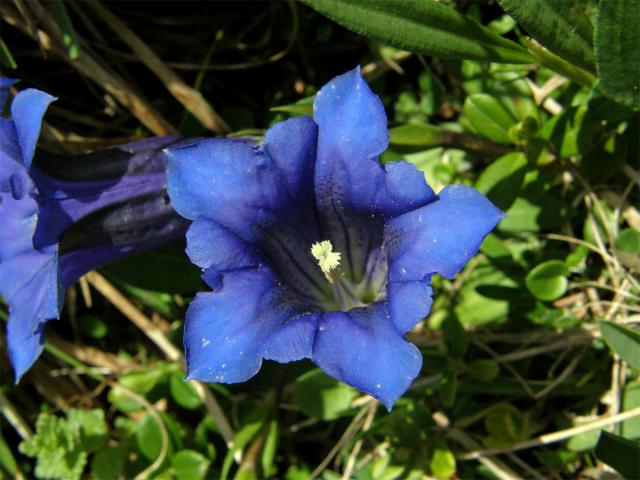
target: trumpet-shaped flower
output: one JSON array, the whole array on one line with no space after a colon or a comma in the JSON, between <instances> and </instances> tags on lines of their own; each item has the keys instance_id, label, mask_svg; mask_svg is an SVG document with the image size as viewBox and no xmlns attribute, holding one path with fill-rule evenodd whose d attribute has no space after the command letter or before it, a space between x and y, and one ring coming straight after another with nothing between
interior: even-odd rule
<instances>
[{"instance_id":1,"label":"trumpet-shaped flower","mask_svg":"<svg viewBox=\"0 0 640 480\"><path fill-rule=\"evenodd\" d=\"M45 321L59 317L65 289L86 272L131 253L150 248L183 235L188 223L172 210L167 200L165 186L165 158L161 148L177 143L175 138L154 138L119 146L97 153L78 156L59 156L35 150L43 117L48 105L56 98L35 89L27 89L17 94L11 105L11 118L0 118L0 278L0 293L10 306L7 333L8 352L18 380L42 352L44 342L43 329ZM0 79L1 112L12 80Z\"/></svg>"},{"instance_id":2,"label":"trumpet-shaped flower","mask_svg":"<svg viewBox=\"0 0 640 480\"><path fill-rule=\"evenodd\" d=\"M420 372L422 360L419 350L402 336L428 314L432 301L431 276L437 273L451 279L477 251L483 239L504 216L478 191L464 186L450 185L436 195L427 184L422 173L406 162L380 164L378 157L389 145L384 107L355 69L333 79L318 92L314 104L314 118L299 117L272 126L259 147L237 140L210 139L168 151L168 189L174 209L193 222L187 233L187 252L193 262L204 269L203 278L213 291L198 294L186 313L185 342L189 378L213 382L241 382L256 374L263 359L285 362L308 358L334 377L377 398L390 408Z\"/></svg>"}]
</instances>

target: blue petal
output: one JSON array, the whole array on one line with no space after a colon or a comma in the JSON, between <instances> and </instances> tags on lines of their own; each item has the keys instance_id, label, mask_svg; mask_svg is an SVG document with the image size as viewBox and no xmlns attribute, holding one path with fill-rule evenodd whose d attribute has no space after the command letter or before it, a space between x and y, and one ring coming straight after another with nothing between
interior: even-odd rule
<instances>
[{"instance_id":1,"label":"blue petal","mask_svg":"<svg viewBox=\"0 0 640 480\"><path fill-rule=\"evenodd\" d=\"M428 277L421 281L395 282L388 282L387 287L387 299L388 309L392 320L395 326L400 333L405 333L412 329L418 321L426 317L430 310L433 301L432 297L433 293L430 283L430 276L426 276Z\"/></svg>"},{"instance_id":2,"label":"blue petal","mask_svg":"<svg viewBox=\"0 0 640 480\"><path fill-rule=\"evenodd\" d=\"M172 204L181 215L191 219L201 216L213 221L261 251L278 274L289 280L289 284L308 300L328 295L329 287L310 252L311 245L318 240L312 196L302 186L299 193L306 195L306 199L294 198L296 181L304 186L309 176L308 170L312 157L307 142L315 144L315 135L307 120L287 122L267 135L264 147L255 147L244 142L225 140L205 140L191 146L168 151L168 189ZM288 131L293 150L287 152L283 142ZM210 241L215 245L217 239L204 234L202 242ZM301 138L295 136L302 132L312 136ZM208 281L216 282L215 276L207 275ZM273 160L266 152L274 156Z\"/></svg>"},{"instance_id":3,"label":"blue petal","mask_svg":"<svg viewBox=\"0 0 640 480\"><path fill-rule=\"evenodd\" d=\"M312 360L328 374L378 399L390 410L395 401L406 391L419 372L422 364L422 358L418 349L403 339L390 319L384 304L377 303L364 308L354 309L348 312L327 312L321 318L315 343Z\"/></svg>"},{"instance_id":4,"label":"blue petal","mask_svg":"<svg viewBox=\"0 0 640 480\"><path fill-rule=\"evenodd\" d=\"M202 268L223 271L256 267L260 262L260 257L248 244L226 228L213 220L200 216L195 219L187 231L187 245L186 252L192 262Z\"/></svg>"},{"instance_id":5,"label":"blue petal","mask_svg":"<svg viewBox=\"0 0 640 480\"><path fill-rule=\"evenodd\" d=\"M389 141L386 115L381 101L370 89L362 77L358 67L333 79L320 89L314 100L314 119L319 126L318 141L318 154L319 166L336 156L339 162L359 163L364 159L377 156L387 148Z\"/></svg>"},{"instance_id":6,"label":"blue petal","mask_svg":"<svg viewBox=\"0 0 640 480\"><path fill-rule=\"evenodd\" d=\"M305 203L313 201L313 182L316 156L317 134L317 127L311 118L305 116L286 120L275 125L268 130L265 136L263 144L264 149L282 174L286 185L292 198L296 201Z\"/></svg>"},{"instance_id":7,"label":"blue petal","mask_svg":"<svg viewBox=\"0 0 640 480\"><path fill-rule=\"evenodd\" d=\"M403 161L384 164L384 168L386 173L385 182L384 196L379 200L385 217L390 218L401 215L408 212L421 207L433 201L437 198L431 188L426 182L423 173L415 168L413 165Z\"/></svg>"},{"instance_id":8,"label":"blue petal","mask_svg":"<svg viewBox=\"0 0 640 480\"><path fill-rule=\"evenodd\" d=\"M315 178L315 192L321 232L343 256L345 272L353 281L358 282L363 276L369 254L381 244L383 222L385 218L396 216L426 204L434 199L433 192L426 183L423 175L412 166L403 162L383 166L376 157L388 146L388 136L385 113L381 100L370 90L357 68L332 80L319 91L314 102L314 117L318 125L318 145Z\"/></svg>"},{"instance_id":9,"label":"blue petal","mask_svg":"<svg viewBox=\"0 0 640 480\"><path fill-rule=\"evenodd\" d=\"M310 355L309 347L313 340L300 338L284 346L276 337L270 344L269 339L284 325L288 328L285 321L302 313L299 307L287 302L286 290L279 285L277 280L267 267L229 272L223 275L220 289L215 292L199 293L189 307L186 317L184 341L188 367L188 378L202 381L232 383L247 380L259 370L263 357L276 358L280 361L296 360Z\"/></svg>"},{"instance_id":10,"label":"blue petal","mask_svg":"<svg viewBox=\"0 0 640 480\"><path fill-rule=\"evenodd\" d=\"M40 132L43 116L50 103L56 99L56 98L44 92L34 89L26 89L17 94L13 100L11 107L12 119L16 129L17 139L21 149L22 155L22 162L25 167L29 167L34 154L36 145Z\"/></svg>"},{"instance_id":11,"label":"blue petal","mask_svg":"<svg viewBox=\"0 0 640 480\"><path fill-rule=\"evenodd\" d=\"M258 228L274 222L278 211L283 203L283 194L277 172L269 158L260 149L241 141L211 139L202 141L190 146L167 150L168 163L167 174L168 191L174 208L184 217L191 219L201 216L214 220L223 225L246 240L255 238Z\"/></svg>"},{"instance_id":12,"label":"blue petal","mask_svg":"<svg viewBox=\"0 0 640 480\"><path fill-rule=\"evenodd\" d=\"M321 316L321 312L310 312L292 316L283 322L272 334L263 346L263 358L283 363L299 360L306 358L311 358L319 320Z\"/></svg>"},{"instance_id":13,"label":"blue petal","mask_svg":"<svg viewBox=\"0 0 640 480\"><path fill-rule=\"evenodd\" d=\"M7 345L9 354L16 376L16 382L28 370L41 353L43 346L43 326L46 321L58 317L62 303L62 297L56 252L46 253L33 251L13 258L0 264L0 291L10 305L7 329Z\"/></svg>"},{"instance_id":14,"label":"blue petal","mask_svg":"<svg viewBox=\"0 0 640 480\"><path fill-rule=\"evenodd\" d=\"M485 236L504 218L504 214L498 209L483 195L475 189L460 185L450 185L441 191L438 200L421 208L391 220L385 226L385 243L389 264L389 282L401 282L422 280L427 274L437 273L451 279L478 250Z\"/></svg>"}]
</instances>

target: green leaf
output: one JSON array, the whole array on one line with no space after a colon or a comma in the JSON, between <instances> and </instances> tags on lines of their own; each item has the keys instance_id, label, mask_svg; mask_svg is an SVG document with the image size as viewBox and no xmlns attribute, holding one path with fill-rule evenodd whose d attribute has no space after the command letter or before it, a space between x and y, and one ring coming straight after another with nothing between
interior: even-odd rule
<instances>
[{"instance_id":1,"label":"green leaf","mask_svg":"<svg viewBox=\"0 0 640 480\"><path fill-rule=\"evenodd\" d=\"M183 480L201 480L205 478L209 469L210 461L197 451L189 450L181 450L171 457L171 462L177 478Z\"/></svg>"},{"instance_id":2,"label":"green leaf","mask_svg":"<svg viewBox=\"0 0 640 480\"><path fill-rule=\"evenodd\" d=\"M435 126L424 124L410 124L392 128L389 131L391 148L401 153L408 153L421 151L441 145L446 142L447 132Z\"/></svg>"},{"instance_id":3,"label":"green leaf","mask_svg":"<svg viewBox=\"0 0 640 480\"><path fill-rule=\"evenodd\" d=\"M544 301L553 301L562 296L566 292L568 284L567 276L569 275L569 271L565 263L559 260L549 260L538 265L526 276L525 281L527 287L532 294L537 298Z\"/></svg>"},{"instance_id":4,"label":"green leaf","mask_svg":"<svg viewBox=\"0 0 640 480\"><path fill-rule=\"evenodd\" d=\"M631 228L627 228L620 232L615 241L614 251L619 260L622 262L625 267L640 271L640 232Z\"/></svg>"},{"instance_id":5,"label":"green leaf","mask_svg":"<svg viewBox=\"0 0 640 480\"><path fill-rule=\"evenodd\" d=\"M119 380L119 384L144 396L149 392L159 383L165 380L168 373L167 364L150 368L126 373L120 376ZM109 401L121 411L126 413L143 409L142 405L134 399L122 389L115 387L110 390L108 394Z\"/></svg>"},{"instance_id":6,"label":"green leaf","mask_svg":"<svg viewBox=\"0 0 640 480\"><path fill-rule=\"evenodd\" d=\"M358 396L358 392L352 388L334 379L318 369L314 369L304 374L297 378L293 386L293 398L295 403L306 415L319 418L323 420L332 420L350 412L350 405L353 399Z\"/></svg>"},{"instance_id":7,"label":"green leaf","mask_svg":"<svg viewBox=\"0 0 640 480\"><path fill-rule=\"evenodd\" d=\"M11 69L17 69L17 64L14 58L11 53L4 41L0 37L0 63Z\"/></svg>"},{"instance_id":8,"label":"green leaf","mask_svg":"<svg viewBox=\"0 0 640 480\"><path fill-rule=\"evenodd\" d=\"M152 462L156 460L162 451L162 427L160 426L156 417L150 414L146 414L140 422L135 434L136 444L139 450L146 459Z\"/></svg>"},{"instance_id":9,"label":"green leaf","mask_svg":"<svg viewBox=\"0 0 640 480\"><path fill-rule=\"evenodd\" d=\"M468 336L464 328L456 316L450 315L445 318L445 319L442 325L442 330L445 344L449 353L453 356L459 358L463 356L466 350L468 343Z\"/></svg>"},{"instance_id":10,"label":"green leaf","mask_svg":"<svg viewBox=\"0 0 640 480\"><path fill-rule=\"evenodd\" d=\"M422 72L419 77L418 81L420 88L423 93L420 103L423 112L429 116L436 114L440 111L446 92L444 87L437 76L430 72Z\"/></svg>"},{"instance_id":11,"label":"green leaf","mask_svg":"<svg viewBox=\"0 0 640 480\"><path fill-rule=\"evenodd\" d=\"M516 119L497 98L487 94L481 93L468 96L463 106L465 117L474 131L480 135L499 143L512 144L509 134L509 129L516 124Z\"/></svg>"},{"instance_id":12,"label":"green leaf","mask_svg":"<svg viewBox=\"0 0 640 480\"><path fill-rule=\"evenodd\" d=\"M429 465L431 472L438 478L448 479L454 475L456 471L456 462L454 454L452 452L444 442L439 442L435 447Z\"/></svg>"},{"instance_id":13,"label":"green leaf","mask_svg":"<svg viewBox=\"0 0 640 480\"><path fill-rule=\"evenodd\" d=\"M602 431L595 448L594 452L597 458L613 468L625 478L630 479L636 479L640 478L640 442L631 440L603 431Z\"/></svg>"},{"instance_id":14,"label":"green leaf","mask_svg":"<svg viewBox=\"0 0 640 480\"><path fill-rule=\"evenodd\" d=\"M518 44L504 38L470 18L445 5L434 0L388 0L382 1L356 0L302 0L306 4L340 24L360 34L399 48L442 58L463 58L508 63L529 63L533 58Z\"/></svg>"},{"instance_id":15,"label":"green leaf","mask_svg":"<svg viewBox=\"0 0 640 480\"><path fill-rule=\"evenodd\" d=\"M194 386L184 379L184 374L180 371L176 371L171 375L169 384L171 396L181 406L188 409L196 409L203 403Z\"/></svg>"},{"instance_id":16,"label":"green leaf","mask_svg":"<svg viewBox=\"0 0 640 480\"><path fill-rule=\"evenodd\" d=\"M59 27L70 59L74 60L78 58L80 54L80 49L75 31L65 6L62 0L53 0L47 3Z\"/></svg>"},{"instance_id":17,"label":"green leaf","mask_svg":"<svg viewBox=\"0 0 640 480\"><path fill-rule=\"evenodd\" d=\"M79 433L79 441L85 451L91 453L97 451L106 441L108 437L108 433L103 410L85 410L71 409L68 413L68 424L71 429Z\"/></svg>"},{"instance_id":18,"label":"green leaf","mask_svg":"<svg viewBox=\"0 0 640 480\"><path fill-rule=\"evenodd\" d=\"M55 416L47 413L43 413L38 416L35 435L21 443L19 447L20 451L26 455L37 459L35 473L37 478L55 478L69 480L80 479L87 460L87 454L82 448L77 428L73 428L65 418Z\"/></svg>"},{"instance_id":19,"label":"green leaf","mask_svg":"<svg viewBox=\"0 0 640 480\"><path fill-rule=\"evenodd\" d=\"M80 324L80 329L83 333L92 338L99 339L103 338L107 335L108 331L108 325L103 319L96 315L82 315L78 320L79 326Z\"/></svg>"},{"instance_id":20,"label":"green leaf","mask_svg":"<svg viewBox=\"0 0 640 480\"><path fill-rule=\"evenodd\" d=\"M618 354L621 358L635 369L640 371L640 332L612 322L602 320L598 322L600 330L606 342L612 350Z\"/></svg>"},{"instance_id":21,"label":"green leaf","mask_svg":"<svg viewBox=\"0 0 640 480\"><path fill-rule=\"evenodd\" d=\"M263 477L271 477L273 474L274 466L273 465L277 448L279 432L278 423L276 420L272 420L269 424L267 435L261 455L261 465Z\"/></svg>"},{"instance_id":22,"label":"green leaf","mask_svg":"<svg viewBox=\"0 0 640 480\"><path fill-rule=\"evenodd\" d=\"M467 365L469 375L476 380L484 382L489 382L495 379L499 373L499 366L496 361L488 359L475 359Z\"/></svg>"},{"instance_id":23,"label":"green leaf","mask_svg":"<svg viewBox=\"0 0 640 480\"><path fill-rule=\"evenodd\" d=\"M589 70L595 73L594 56L592 47L593 39L593 28L584 7L585 3L579 0L498 0L498 2L507 13L516 19L519 24L536 40L552 52L573 63Z\"/></svg>"},{"instance_id":24,"label":"green leaf","mask_svg":"<svg viewBox=\"0 0 640 480\"><path fill-rule=\"evenodd\" d=\"M483 193L499 208L504 211L508 210L512 206L518 195L522 186L524 180L527 167L527 160L525 154L518 152L513 152L505 155L492 162L481 174L476 183L476 188Z\"/></svg>"},{"instance_id":25,"label":"green leaf","mask_svg":"<svg viewBox=\"0 0 640 480\"><path fill-rule=\"evenodd\" d=\"M0 468L1 468L0 472L3 471L7 473L12 477L16 477L17 469L17 464L14 456L11 450L8 446L0 430Z\"/></svg>"},{"instance_id":26,"label":"green leaf","mask_svg":"<svg viewBox=\"0 0 640 480\"><path fill-rule=\"evenodd\" d=\"M491 448L499 448L506 447L528 438L530 434L530 429L527 415L523 415L517 408L509 404L500 404L491 410L484 419L485 427L489 435L484 440L485 445Z\"/></svg>"},{"instance_id":27,"label":"green leaf","mask_svg":"<svg viewBox=\"0 0 640 480\"><path fill-rule=\"evenodd\" d=\"M596 118L592 115L588 115L587 107L583 106L566 108L561 114L551 117L543 126L538 134L538 138L551 141L555 147L560 158L566 158L586 153L593 149L601 138L602 130L601 119Z\"/></svg>"},{"instance_id":28,"label":"green leaf","mask_svg":"<svg viewBox=\"0 0 640 480\"><path fill-rule=\"evenodd\" d=\"M640 2L636 0L620 0L616 1L600 1L597 17L595 39L595 49L596 65L602 90L607 96L626 106L636 109L640 109L640 63L638 59L640 40Z\"/></svg>"},{"instance_id":29,"label":"green leaf","mask_svg":"<svg viewBox=\"0 0 640 480\"><path fill-rule=\"evenodd\" d=\"M458 379L456 373L453 371L451 371L446 374L441 383L439 388L438 393L440 400L445 407L451 407L455 402L456 397L458 390Z\"/></svg>"},{"instance_id":30,"label":"green leaf","mask_svg":"<svg viewBox=\"0 0 640 480\"><path fill-rule=\"evenodd\" d=\"M281 112L288 113L296 115L302 115L313 116L313 97L309 97L293 104L278 106L270 108L270 111L277 112Z\"/></svg>"},{"instance_id":31,"label":"green leaf","mask_svg":"<svg viewBox=\"0 0 640 480\"><path fill-rule=\"evenodd\" d=\"M125 448L121 446L109 446L96 453L91 462L91 469L92 477L96 480L111 480L122 477L122 473L124 468L127 457L127 452Z\"/></svg>"}]
</instances>

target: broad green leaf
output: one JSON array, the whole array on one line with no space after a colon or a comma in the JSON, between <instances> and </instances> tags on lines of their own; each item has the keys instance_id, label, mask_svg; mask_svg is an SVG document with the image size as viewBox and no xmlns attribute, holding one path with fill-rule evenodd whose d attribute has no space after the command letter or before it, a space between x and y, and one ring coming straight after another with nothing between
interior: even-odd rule
<instances>
[{"instance_id":1,"label":"broad green leaf","mask_svg":"<svg viewBox=\"0 0 640 480\"><path fill-rule=\"evenodd\" d=\"M631 440L603 431L602 431L595 448L594 452L597 458L616 470L626 479L636 479L640 478L640 442Z\"/></svg>"},{"instance_id":2,"label":"broad green leaf","mask_svg":"<svg viewBox=\"0 0 640 480\"><path fill-rule=\"evenodd\" d=\"M640 332L624 326L604 320L599 322L600 330L606 342L613 351L617 353L620 357L635 369L640 371Z\"/></svg>"},{"instance_id":3,"label":"broad green leaf","mask_svg":"<svg viewBox=\"0 0 640 480\"><path fill-rule=\"evenodd\" d=\"M593 45L593 28L585 9L585 2L578 0L497 0L503 9L517 21L531 36L548 49L561 57L579 66L595 72Z\"/></svg>"},{"instance_id":4,"label":"broad green leaf","mask_svg":"<svg viewBox=\"0 0 640 480\"><path fill-rule=\"evenodd\" d=\"M429 116L433 115L439 112L445 97L446 92L444 87L437 76L430 72L424 72L419 75L418 81L420 88L423 93L420 103L423 112Z\"/></svg>"},{"instance_id":5,"label":"broad green leaf","mask_svg":"<svg viewBox=\"0 0 640 480\"><path fill-rule=\"evenodd\" d=\"M501 404L492 409L487 415L484 420L485 427L489 435L484 440L485 445L491 448L499 448L506 447L528 438L531 430L528 418L526 414L522 414L519 409L510 404Z\"/></svg>"},{"instance_id":6,"label":"broad green leaf","mask_svg":"<svg viewBox=\"0 0 640 480\"><path fill-rule=\"evenodd\" d=\"M151 462L155 461L161 453L163 440L162 429L155 416L147 413L139 423L135 435L136 445L145 458Z\"/></svg>"},{"instance_id":7,"label":"broad green leaf","mask_svg":"<svg viewBox=\"0 0 640 480\"><path fill-rule=\"evenodd\" d=\"M165 380L169 372L166 365L129 372L120 376L119 383L126 388L144 396L153 389L156 385ZM143 409L143 405L138 402L134 399L125 391L116 386L109 391L108 396L109 401L117 408L121 411L126 413Z\"/></svg>"},{"instance_id":8,"label":"broad green leaf","mask_svg":"<svg viewBox=\"0 0 640 480\"><path fill-rule=\"evenodd\" d=\"M637 255L640 255L640 232L631 228L626 228L621 231L616 240L615 248L620 251L629 253Z\"/></svg>"},{"instance_id":9,"label":"broad green leaf","mask_svg":"<svg viewBox=\"0 0 640 480\"><path fill-rule=\"evenodd\" d=\"M487 359L475 359L466 367L470 376L476 380L484 382L489 382L495 379L499 373L499 365L495 360Z\"/></svg>"},{"instance_id":10,"label":"broad green leaf","mask_svg":"<svg viewBox=\"0 0 640 480\"><path fill-rule=\"evenodd\" d=\"M619 260L622 262L625 267L640 271L640 231L630 228L628 228L621 231L615 241L614 251Z\"/></svg>"},{"instance_id":11,"label":"broad green leaf","mask_svg":"<svg viewBox=\"0 0 640 480\"><path fill-rule=\"evenodd\" d=\"M431 472L438 478L449 479L456 471L456 461L454 455L444 442L438 442L434 449L429 465Z\"/></svg>"},{"instance_id":12,"label":"broad green leaf","mask_svg":"<svg viewBox=\"0 0 640 480\"><path fill-rule=\"evenodd\" d=\"M180 371L176 371L170 376L169 386L171 395L176 402L181 406L188 409L196 409L203 403L194 386L190 382L185 381L183 373Z\"/></svg>"},{"instance_id":13,"label":"broad green leaf","mask_svg":"<svg viewBox=\"0 0 640 480\"><path fill-rule=\"evenodd\" d=\"M501 239L495 234L491 233L486 237L481 245L480 250L486 255L490 258L494 259L507 258L511 258L511 254L510 250L506 247Z\"/></svg>"},{"instance_id":14,"label":"broad green leaf","mask_svg":"<svg viewBox=\"0 0 640 480\"><path fill-rule=\"evenodd\" d=\"M487 94L480 93L468 96L464 104L464 114L471 127L480 135L496 142L501 143L508 144L512 143L509 134L509 130L516 122L515 118L497 98Z\"/></svg>"},{"instance_id":15,"label":"broad green leaf","mask_svg":"<svg viewBox=\"0 0 640 480\"><path fill-rule=\"evenodd\" d=\"M107 335L108 331L108 324L100 317L96 315L91 315L90 314L81 316L78 320L78 323L82 332L88 336L92 338L98 339L103 338Z\"/></svg>"},{"instance_id":16,"label":"broad green leaf","mask_svg":"<svg viewBox=\"0 0 640 480\"><path fill-rule=\"evenodd\" d=\"M636 0L622 0L612 1L600 1L596 22L595 49L596 65L602 90L607 96L628 107L640 110L640 64L638 60L640 41L640 2Z\"/></svg>"},{"instance_id":17,"label":"broad green leaf","mask_svg":"<svg viewBox=\"0 0 640 480\"><path fill-rule=\"evenodd\" d=\"M453 371L449 371L445 376L442 381L438 390L438 393L440 400L444 406L449 407L453 406L455 402L458 389L458 379L456 373Z\"/></svg>"},{"instance_id":18,"label":"broad green leaf","mask_svg":"<svg viewBox=\"0 0 640 480\"><path fill-rule=\"evenodd\" d=\"M296 404L306 415L319 418L323 420L332 420L350 412L350 405L353 399L358 396L358 392L352 388L334 379L318 369L314 369L298 377L293 386L293 399Z\"/></svg>"},{"instance_id":19,"label":"broad green leaf","mask_svg":"<svg viewBox=\"0 0 640 480\"><path fill-rule=\"evenodd\" d=\"M391 148L401 153L407 153L420 151L439 146L444 144L449 132L443 130L428 124L409 124L391 128L389 131Z\"/></svg>"},{"instance_id":20,"label":"broad green leaf","mask_svg":"<svg viewBox=\"0 0 640 480\"><path fill-rule=\"evenodd\" d=\"M527 63L532 61L532 57L519 45L482 26L474 20L435 0L390 0L380 1L358 0L302 0L306 4L340 24L360 34L405 50L426 54L442 58L463 58L508 63Z\"/></svg>"},{"instance_id":21,"label":"broad green leaf","mask_svg":"<svg viewBox=\"0 0 640 480\"><path fill-rule=\"evenodd\" d=\"M91 462L91 471L92 477L96 480L111 480L121 477L124 468L128 453L126 449L122 446L109 446L97 452Z\"/></svg>"},{"instance_id":22,"label":"broad green leaf","mask_svg":"<svg viewBox=\"0 0 640 480\"><path fill-rule=\"evenodd\" d=\"M527 287L532 294L537 298L544 301L552 301L562 296L566 291L568 284L567 276L569 275L568 268L564 262L557 260L549 260L538 265L526 276L525 281Z\"/></svg>"},{"instance_id":23,"label":"broad green leaf","mask_svg":"<svg viewBox=\"0 0 640 480\"><path fill-rule=\"evenodd\" d=\"M499 208L504 211L508 210L512 205L516 199L524 181L527 165L527 160L525 154L518 152L513 152L505 155L492 162L483 172L478 179L476 183L476 188L483 193Z\"/></svg>"},{"instance_id":24,"label":"broad green leaf","mask_svg":"<svg viewBox=\"0 0 640 480\"><path fill-rule=\"evenodd\" d=\"M98 450L106 441L108 437L107 426L106 427L104 412L98 409L92 410L87 410L71 409L68 413L68 423L71 429L79 433L79 442L82 446L83 450L90 453Z\"/></svg>"},{"instance_id":25,"label":"broad green leaf","mask_svg":"<svg viewBox=\"0 0 640 480\"><path fill-rule=\"evenodd\" d=\"M555 147L558 155L562 158L566 158L586 153L595 147L595 146L601 138L602 130L601 119L594 118L593 116L588 114L587 107L583 106L566 108L561 114L551 117L543 126L538 134L538 138L551 141Z\"/></svg>"},{"instance_id":26,"label":"broad green leaf","mask_svg":"<svg viewBox=\"0 0 640 480\"><path fill-rule=\"evenodd\" d=\"M445 319L442 325L442 330L444 342L447 348L447 351L454 357L461 358L464 354L468 344L468 336L464 328L458 319L452 315L448 315Z\"/></svg>"},{"instance_id":27,"label":"broad green leaf","mask_svg":"<svg viewBox=\"0 0 640 480\"><path fill-rule=\"evenodd\" d=\"M209 468L210 461L197 451L191 450L181 450L171 457L171 463L177 478L183 480L200 480L205 479Z\"/></svg>"}]
</instances>

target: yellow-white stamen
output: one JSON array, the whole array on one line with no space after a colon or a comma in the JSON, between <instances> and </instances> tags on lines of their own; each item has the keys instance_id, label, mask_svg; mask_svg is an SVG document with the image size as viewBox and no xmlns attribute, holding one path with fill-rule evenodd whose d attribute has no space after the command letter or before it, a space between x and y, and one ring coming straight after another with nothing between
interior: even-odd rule
<instances>
[{"instance_id":1,"label":"yellow-white stamen","mask_svg":"<svg viewBox=\"0 0 640 480\"><path fill-rule=\"evenodd\" d=\"M338 268L340 264L341 256L340 252L334 252L332 244L328 239L324 241L318 242L312 245L311 253L317 261L323 273L329 278L330 278L332 272Z\"/></svg>"}]
</instances>

